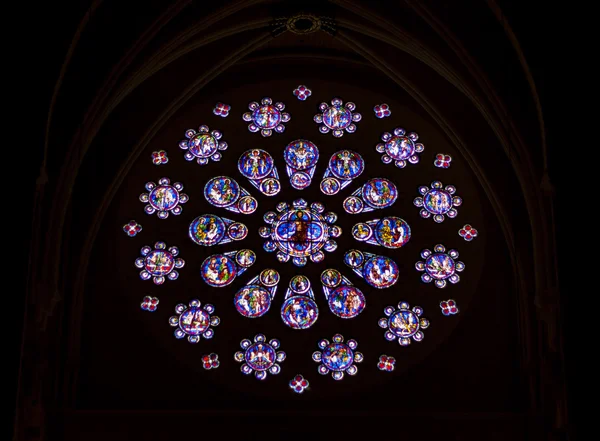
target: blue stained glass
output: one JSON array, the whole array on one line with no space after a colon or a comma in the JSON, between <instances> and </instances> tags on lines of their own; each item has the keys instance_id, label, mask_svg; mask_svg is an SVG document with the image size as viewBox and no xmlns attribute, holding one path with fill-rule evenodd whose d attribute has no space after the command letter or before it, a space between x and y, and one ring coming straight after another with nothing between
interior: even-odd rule
<instances>
[{"instance_id":1,"label":"blue stained glass","mask_svg":"<svg viewBox=\"0 0 600 441\"><path fill-rule=\"evenodd\" d=\"M272 156L265 151L260 149L252 149L243 153L238 162L238 168L241 174L247 178L253 180L259 180L268 176L272 171L274 166Z\"/></svg>"},{"instance_id":2,"label":"blue stained glass","mask_svg":"<svg viewBox=\"0 0 600 441\"><path fill-rule=\"evenodd\" d=\"M353 362L354 353L345 343L331 343L322 351L322 362L330 371L345 371Z\"/></svg>"}]
</instances>

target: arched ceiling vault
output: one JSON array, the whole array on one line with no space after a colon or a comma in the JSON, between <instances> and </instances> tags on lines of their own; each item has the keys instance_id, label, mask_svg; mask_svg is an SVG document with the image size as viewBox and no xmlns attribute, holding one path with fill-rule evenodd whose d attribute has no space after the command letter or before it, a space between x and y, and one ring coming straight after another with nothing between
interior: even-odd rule
<instances>
[{"instance_id":1,"label":"arched ceiling vault","mask_svg":"<svg viewBox=\"0 0 600 441\"><path fill-rule=\"evenodd\" d=\"M543 120L535 87L521 52L504 64L523 84L529 84L530 95L522 98L539 111L517 120L510 117L514 110L503 97L504 89L487 75L485 61L473 56L455 31L453 23L444 19L444 8L406 0L396 10L386 9L387 2L354 2L347 0L330 0L323 11L311 5L296 9L295 2L256 0L220 2L215 10L202 14L202 2L174 1L145 26L116 64L94 67L103 71L104 82L92 91L80 83L66 81L70 70L84 72L90 54L86 52L86 38L102 39L99 35L86 34L98 11L109 6L99 0L92 3L76 32L57 81L49 112L41 176L38 208L39 240L43 247L34 248L40 270L32 273L32 279L44 283L35 285L31 293L45 315L51 314L64 294L45 296L70 290L74 298L68 312L73 329L79 328L87 266L104 214L132 165L156 134L196 93L232 67L286 59L325 64L343 63L370 68L389 78L410 95L438 126L462 155L479 180L498 217L512 260L516 287L521 293L518 307L524 324L532 314L532 290L538 296L552 296L557 284L554 274L552 227L546 221L552 209L548 195L542 191L541 182L547 179L547 157ZM68 213L78 210L72 197L80 184L82 166L104 132L110 129L111 119L142 93L151 93L146 87L157 76L214 47L219 47L217 59L211 59L192 81L182 87L139 133L137 141L100 197L84 240L74 245L68 234ZM465 114L478 119L494 137L494 143L480 145L470 137L463 121L449 112L448 104L429 86L432 81L453 96L460 95ZM302 13L324 18L327 25L315 34L298 35L285 28L284 19ZM506 182L491 181L486 172L490 164L481 162L481 149L495 150L509 166ZM59 259L67 247L77 251L76 281L67 287ZM79 88L88 98L85 108L72 109L62 97L69 97L69 88ZM522 329L523 358L531 359L535 350L530 330ZM69 368L75 373L80 335L76 332L71 334ZM82 114L80 125L69 120L67 110ZM491 0L487 3L496 17L502 17L500 6ZM61 167L54 167L45 159L51 156L63 158ZM532 389L530 400L537 407L541 392ZM530 271L535 272L535 285L531 286L524 275ZM515 214L522 204L527 214L525 222ZM490 12L485 5L478 5L482 21ZM492 30L502 39L507 23ZM54 133L71 133L71 139L55 139ZM422 84L416 72L429 72ZM518 182L518 194L510 193L515 191L511 181ZM514 35L510 34L511 43L518 45Z\"/></svg>"}]
</instances>

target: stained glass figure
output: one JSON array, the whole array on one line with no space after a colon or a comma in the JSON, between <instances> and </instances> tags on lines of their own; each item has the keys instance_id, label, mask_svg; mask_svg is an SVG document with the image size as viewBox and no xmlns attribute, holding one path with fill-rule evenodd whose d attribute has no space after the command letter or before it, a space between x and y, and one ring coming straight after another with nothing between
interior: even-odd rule
<instances>
[{"instance_id":1,"label":"stained glass figure","mask_svg":"<svg viewBox=\"0 0 600 441\"><path fill-rule=\"evenodd\" d=\"M344 106L342 100L338 98L334 98L331 102L331 106L324 102L321 103L319 107L320 112L314 116L314 121L319 124L319 131L324 134L332 131L333 137L342 137L345 131L349 133L355 133L357 126L353 123L361 120L361 114L354 111L356 106L353 102L347 102Z\"/></svg>"},{"instance_id":2,"label":"stained glass figure","mask_svg":"<svg viewBox=\"0 0 600 441\"><path fill-rule=\"evenodd\" d=\"M159 302L159 298L150 296L145 296L142 301L140 305L142 310L144 310L152 312L157 310Z\"/></svg>"},{"instance_id":3,"label":"stained glass figure","mask_svg":"<svg viewBox=\"0 0 600 441\"><path fill-rule=\"evenodd\" d=\"M402 168L406 167L407 163L415 164L419 162L419 154L424 151L424 145L421 143L416 143L419 137L417 133L413 132L407 134L404 128L396 128L393 133L385 132L381 137L382 143L377 144L376 151L383 154L381 158L382 162L386 164L394 162L397 168Z\"/></svg>"},{"instance_id":4,"label":"stained glass figure","mask_svg":"<svg viewBox=\"0 0 600 441\"><path fill-rule=\"evenodd\" d=\"M466 223L459 231L459 236L460 236L466 241L471 241L478 236L478 231L470 225Z\"/></svg>"},{"instance_id":5,"label":"stained glass figure","mask_svg":"<svg viewBox=\"0 0 600 441\"><path fill-rule=\"evenodd\" d=\"M307 202L303 199L294 200L292 208L285 201L277 204L277 212L269 211L264 215L264 219L268 226L264 226L259 229L259 235L266 239L263 247L268 253L277 250L277 257L280 262L287 262L291 257L293 263L298 266L305 266L309 258L314 263L322 261L325 256L323 251L332 252L337 248L337 243L332 239L340 236L342 231L339 226L333 225L337 219L337 215L332 212L324 213L324 205L318 202L312 203L309 207Z\"/></svg>"},{"instance_id":6,"label":"stained glass figure","mask_svg":"<svg viewBox=\"0 0 600 441\"><path fill-rule=\"evenodd\" d=\"M178 182L171 185L169 179L165 177L160 179L157 184L153 182L149 182L144 186L150 193L144 193L140 195L139 200L147 204L144 208L145 213L152 215L157 211L157 216L161 219L166 219L170 213L177 215L181 214L182 210L181 204L186 203L189 199L188 195L180 192L184 188L182 184Z\"/></svg>"},{"instance_id":7,"label":"stained glass figure","mask_svg":"<svg viewBox=\"0 0 600 441\"><path fill-rule=\"evenodd\" d=\"M274 164L272 156L266 151L259 149L251 149L242 154L238 161L238 169L242 175L249 179L250 183L260 191L267 196L273 196L279 193L281 186L277 169Z\"/></svg>"},{"instance_id":8,"label":"stained glass figure","mask_svg":"<svg viewBox=\"0 0 600 441\"><path fill-rule=\"evenodd\" d=\"M179 253L178 248L174 246L167 249L166 244L160 241L155 243L153 250L150 246L143 246L141 250L142 257L135 259L135 267L142 269L139 276L143 280L147 280L151 278L156 285L162 285L166 279L175 280L180 276L177 270L183 267L185 263L183 259L176 257Z\"/></svg>"},{"instance_id":9,"label":"stained glass figure","mask_svg":"<svg viewBox=\"0 0 600 441\"><path fill-rule=\"evenodd\" d=\"M397 309L391 306L386 307L384 311L386 318L379 319L378 324L381 328L387 329L384 335L385 339L389 341L397 340L401 346L407 346L411 343L411 339L415 341L421 341L424 337L422 330L428 328L430 323L427 319L421 317L423 310L420 306L416 306L409 310L410 306L407 302L400 302Z\"/></svg>"},{"instance_id":10,"label":"stained glass figure","mask_svg":"<svg viewBox=\"0 0 600 441\"><path fill-rule=\"evenodd\" d=\"M235 353L234 358L237 362L245 362L241 367L242 373L248 375L254 372L255 377L260 380L264 380L268 373L275 375L280 373L281 369L279 364L285 360L286 356L285 352L276 350L280 348L280 343L277 339L273 339L268 342L263 334L257 334L252 342L248 339L241 340L240 346L243 350Z\"/></svg>"},{"instance_id":11,"label":"stained glass figure","mask_svg":"<svg viewBox=\"0 0 600 441\"><path fill-rule=\"evenodd\" d=\"M362 174L365 166L364 161L361 155L355 152L348 150L342 150L333 154L329 161L328 167L321 182L320 187L321 191L326 195L332 195L336 194L342 189L348 186L352 181Z\"/></svg>"},{"instance_id":12,"label":"stained glass figure","mask_svg":"<svg viewBox=\"0 0 600 441\"><path fill-rule=\"evenodd\" d=\"M133 237L137 235L138 233L142 231L142 227L139 223L134 220L132 220L127 224L123 225L123 230L129 237Z\"/></svg>"},{"instance_id":13,"label":"stained glass figure","mask_svg":"<svg viewBox=\"0 0 600 441\"><path fill-rule=\"evenodd\" d=\"M211 246L228 243L234 241L239 241L244 239L248 233L248 229L244 224L210 214L205 214L194 219L190 224L188 233L191 240L198 245L207 246Z\"/></svg>"},{"instance_id":14,"label":"stained glass figure","mask_svg":"<svg viewBox=\"0 0 600 441\"><path fill-rule=\"evenodd\" d=\"M376 117L380 119L391 116L391 111L388 104L384 103L379 105L374 106L374 112Z\"/></svg>"},{"instance_id":15,"label":"stained glass figure","mask_svg":"<svg viewBox=\"0 0 600 441\"><path fill-rule=\"evenodd\" d=\"M407 222L398 217L393 216L389 216L382 219L376 219L370 220L365 223L359 223L355 224L352 230L352 235L356 240L393 249L402 247L408 242L411 236L411 230Z\"/></svg>"},{"instance_id":16,"label":"stained glass figure","mask_svg":"<svg viewBox=\"0 0 600 441\"><path fill-rule=\"evenodd\" d=\"M296 275L291 280L281 310L281 317L284 324L293 329L306 329L310 327L317 321L319 312L317 305L314 299L314 294L309 279L302 275Z\"/></svg>"},{"instance_id":17,"label":"stained glass figure","mask_svg":"<svg viewBox=\"0 0 600 441\"><path fill-rule=\"evenodd\" d=\"M169 324L173 327L177 327L174 334L177 339L181 339L187 336L187 340L191 343L198 343L202 337L206 339L211 339L214 335L214 330L211 328L220 325L220 317L212 315L215 310L214 306L210 304L205 304L202 308L199 300L195 299L189 302L189 307L184 304L178 304L175 309L177 315L170 317Z\"/></svg>"},{"instance_id":18,"label":"stained glass figure","mask_svg":"<svg viewBox=\"0 0 600 441\"><path fill-rule=\"evenodd\" d=\"M243 188L233 179L227 176L219 176L210 179L206 184L204 190L205 199L213 206L222 208L236 213L245 214L250 214L256 211L258 204L257 200L251 196L249 192Z\"/></svg>"},{"instance_id":19,"label":"stained glass figure","mask_svg":"<svg viewBox=\"0 0 600 441\"><path fill-rule=\"evenodd\" d=\"M303 85L299 85L293 92L294 96L296 96L299 100L303 101L307 99L308 97L312 95L312 90Z\"/></svg>"},{"instance_id":20,"label":"stained glass figure","mask_svg":"<svg viewBox=\"0 0 600 441\"><path fill-rule=\"evenodd\" d=\"M289 383L290 388L296 393L302 394L308 387L309 386L309 382L305 379L304 379L302 375L296 375Z\"/></svg>"},{"instance_id":21,"label":"stained glass figure","mask_svg":"<svg viewBox=\"0 0 600 441\"><path fill-rule=\"evenodd\" d=\"M440 302L440 305L443 315L447 316L452 315L459 313L459 311L458 307L456 303L453 299L449 299L449 300Z\"/></svg>"},{"instance_id":22,"label":"stained glass figure","mask_svg":"<svg viewBox=\"0 0 600 441\"><path fill-rule=\"evenodd\" d=\"M273 299L275 295L280 278L279 273L273 269L265 269L257 276L252 279L242 288L238 291L234 297L234 304L237 310L242 316L250 318L255 318L263 316L270 308Z\"/></svg>"},{"instance_id":23,"label":"stained glass figure","mask_svg":"<svg viewBox=\"0 0 600 441\"><path fill-rule=\"evenodd\" d=\"M284 151L284 159L286 163L286 170L293 188L300 190L308 187L311 183L319 156L319 152L317 146L312 142L305 140L295 140L288 144Z\"/></svg>"},{"instance_id":24,"label":"stained glass figure","mask_svg":"<svg viewBox=\"0 0 600 441\"><path fill-rule=\"evenodd\" d=\"M184 158L188 161L196 160L199 165L204 165L208 164L209 160L218 161L223 157L220 151L225 151L228 147L228 143L219 140L222 138L222 133L217 130L209 131L209 126L201 125L198 131L191 129L186 130L185 135L187 139L183 140L179 142L179 147L186 151Z\"/></svg>"},{"instance_id":25,"label":"stained glass figure","mask_svg":"<svg viewBox=\"0 0 600 441\"><path fill-rule=\"evenodd\" d=\"M345 253L344 262L358 275L363 278L370 285L378 289L389 288L397 282L399 275L399 269L396 263L390 258L385 256L377 255L352 249Z\"/></svg>"},{"instance_id":26,"label":"stained glass figure","mask_svg":"<svg viewBox=\"0 0 600 441\"><path fill-rule=\"evenodd\" d=\"M344 200L343 205L345 211L350 214L355 214L372 211L376 209L383 209L391 206L397 201L398 191L396 185L386 178L375 178L370 180Z\"/></svg>"},{"instance_id":27,"label":"stained glass figure","mask_svg":"<svg viewBox=\"0 0 600 441\"><path fill-rule=\"evenodd\" d=\"M249 267L253 265L256 259L256 255L252 250L246 249L238 251L233 251L222 254L211 255L204 260L201 266L201 276L208 285L215 287L223 287L231 284L236 277L246 271Z\"/></svg>"},{"instance_id":28,"label":"stained glass figure","mask_svg":"<svg viewBox=\"0 0 600 441\"><path fill-rule=\"evenodd\" d=\"M395 369L395 367L396 359L393 357L385 355L381 355L379 359L378 365L378 369L382 371L391 372Z\"/></svg>"},{"instance_id":29,"label":"stained glass figure","mask_svg":"<svg viewBox=\"0 0 600 441\"><path fill-rule=\"evenodd\" d=\"M341 318L350 319L359 315L364 309L366 305L366 300L364 295L361 290L356 287L344 276L338 271L334 269L327 269L321 273L321 281L324 294L327 300L330 311L335 315Z\"/></svg>"},{"instance_id":30,"label":"stained glass figure","mask_svg":"<svg viewBox=\"0 0 600 441\"><path fill-rule=\"evenodd\" d=\"M440 168L442 168L446 169L450 167L452 159L453 158L449 155L441 153L438 153L435 158L434 162L434 166Z\"/></svg>"},{"instance_id":31,"label":"stained glass figure","mask_svg":"<svg viewBox=\"0 0 600 441\"><path fill-rule=\"evenodd\" d=\"M422 218L428 218L432 216L435 222L440 223L444 221L445 215L451 218L455 218L459 212L453 207L457 207L462 204L462 200L459 196L454 196L456 189L453 185L447 185L444 189L441 181L433 181L430 188L423 186L419 187L419 192L422 196L414 199L414 205L418 207L423 207L419 213Z\"/></svg>"},{"instance_id":32,"label":"stained glass figure","mask_svg":"<svg viewBox=\"0 0 600 441\"><path fill-rule=\"evenodd\" d=\"M267 97L262 99L260 104L257 102L251 102L248 106L251 112L243 113L243 120L250 123L247 130L254 133L260 131L263 137L267 137L271 136L273 130L278 133L282 133L285 129L284 123L288 122L291 119L289 113L283 112L285 105L279 101L273 105L272 99Z\"/></svg>"},{"instance_id":33,"label":"stained glass figure","mask_svg":"<svg viewBox=\"0 0 600 441\"><path fill-rule=\"evenodd\" d=\"M218 115L216 116L226 117L228 116L231 108L231 106L220 102L218 102L213 109L213 114Z\"/></svg>"},{"instance_id":34,"label":"stained glass figure","mask_svg":"<svg viewBox=\"0 0 600 441\"><path fill-rule=\"evenodd\" d=\"M168 163L168 159L167 152L163 150L159 150L161 151L156 151L152 152L152 160L153 164L158 165L163 165Z\"/></svg>"},{"instance_id":35,"label":"stained glass figure","mask_svg":"<svg viewBox=\"0 0 600 441\"><path fill-rule=\"evenodd\" d=\"M465 263L456 260L459 256L459 252L453 249L446 252L445 247L441 244L435 245L433 254L430 250L426 249L421 252L421 257L426 261L418 261L415 266L418 271L424 272L421 276L422 281L426 283L434 281L435 287L442 288L446 287L448 281L454 284L458 283L460 279L458 272L462 272L465 268Z\"/></svg>"},{"instance_id":36,"label":"stained glass figure","mask_svg":"<svg viewBox=\"0 0 600 441\"><path fill-rule=\"evenodd\" d=\"M203 368L207 370L219 368L220 362L218 359L218 356L215 352L210 354L204 355L202 358Z\"/></svg>"},{"instance_id":37,"label":"stained glass figure","mask_svg":"<svg viewBox=\"0 0 600 441\"><path fill-rule=\"evenodd\" d=\"M361 363L364 358L362 353L354 351L358 345L356 341L351 339L344 343L344 337L340 334L334 334L332 343L325 339L319 341L318 346L322 351L315 351L312 356L314 361L320 363L318 370L319 374L326 375L331 371L332 377L336 380L343 380L345 372L349 375L356 375L358 368L355 363Z\"/></svg>"}]
</instances>

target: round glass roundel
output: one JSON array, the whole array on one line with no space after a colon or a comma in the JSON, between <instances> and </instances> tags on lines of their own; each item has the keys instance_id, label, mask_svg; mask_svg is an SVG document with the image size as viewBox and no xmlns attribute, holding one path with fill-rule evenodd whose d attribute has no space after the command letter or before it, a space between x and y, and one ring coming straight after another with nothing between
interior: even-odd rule
<instances>
[{"instance_id":1,"label":"round glass roundel","mask_svg":"<svg viewBox=\"0 0 600 441\"><path fill-rule=\"evenodd\" d=\"M227 232L230 237L234 240L241 240L247 237L248 232L248 228L243 224L238 222L234 222L228 227Z\"/></svg>"},{"instance_id":2,"label":"round glass roundel","mask_svg":"<svg viewBox=\"0 0 600 441\"><path fill-rule=\"evenodd\" d=\"M308 208L304 209L298 209L294 208L281 214L279 218L273 225L273 230L272 237L278 249L284 253L294 257L306 257L317 253L325 244L329 238L328 231L328 225L320 214Z\"/></svg>"},{"instance_id":3,"label":"round glass roundel","mask_svg":"<svg viewBox=\"0 0 600 441\"><path fill-rule=\"evenodd\" d=\"M323 113L323 123L330 129L335 130L339 130L347 128L352 122L352 114L350 110L342 106L331 106L326 109Z\"/></svg>"},{"instance_id":4,"label":"round glass roundel","mask_svg":"<svg viewBox=\"0 0 600 441\"><path fill-rule=\"evenodd\" d=\"M250 214L257 210L258 204L256 200L256 199L250 196L242 196L244 197L240 198L239 205L239 209L241 213L246 214Z\"/></svg>"},{"instance_id":5,"label":"round glass roundel","mask_svg":"<svg viewBox=\"0 0 600 441\"><path fill-rule=\"evenodd\" d=\"M399 270L396 263L390 258L383 256L376 256L371 258L365 263L364 270L364 276L367 283L376 288L386 288L391 286L396 283L399 275Z\"/></svg>"},{"instance_id":6,"label":"round glass roundel","mask_svg":"<svg viewBox=\"0 0 600 441\"><path fill-rule=\"evenodd\" d=\"M453 206L452 196L447 191L438 189L432 189L424 196L423 200L425 209L433 214L444 214L451 210Z\"/></svg>"},{"instance_id":7,"label":"round glass roundel","mask_svg":"<svg viewBox=\"0 0 600 441\"><path fill-rule=\"evenodd\" d=\"M347 319L353 318L360 314L364 308L366 304L365 296L359 289L353 286L340 286L331 292L328 301L330 309L333 313L339 317Z\"/></svg>"},{"instance_id":8,"label":"round glass roundel","mask_svg":"<svg viewBox=\"0 0 600 441\"><path fill-rule=\"evenodd\" d=\"M234 297L234 303L237 310L240 314L246 317L253 318L261 317L263 315L269 310L271 303L271 297L269 292L263 287L256 285L249 285L241 289Z\"/></svg>"},{"instance_id":9,"label":"round glass roundel","mask_svg":"<svg viewBox=\"0 0 600 441\"><path fill-rule=\"evenodd\" d=\"M178 204L179 200L179 192L173 186L169 185L161 185L156 187L150 192L149 197L149 202L152 207L156 210L161 211L167 211L171 210Z\"/></svg>"},{"instance_id":10,"label":"round glass roundel","mask_svg":"<svg viewBox=\"0 0 600 441\"><path fill-rule=\"evenodd\" d=\"M175 260L173 256L170 252L163 250L152 250L145 258L144 265L146 270L153 276L163 276L170 273L174 268L175 264Z\"/></svg>"},{"instance_id":11,"label":"round glass roundel","mask_svg":"<svg viewBox=\"0 0 600 441\"><path fill-rule=\"evenodd\" d=\"M344 258L344 262L349 266L352 268L356 268L362 265L362 264L364 260L364 256L360 251L356 250L351 250L345 254Z\"/></svg>"},{"instance_id":12,"label":"round glass roundel","mask_svg":"<svg viewBox=\"0 0 600 441\"><path fill-rule=\"evenodd\" d=\"M441 280L446 279L452 276L455 272L455 263L453 259L447 254L443 253L435 253L428 257L425 263L425 268L427 273L433 278L437 280Z\"/></svg>"},{"instance_id":13,"label":"round glass roundel","mask_svg":"<svg viewBox=\"0 0 600 441\"><path fill-rule=\"evenodd\" d=\"M288 298L284 303L281 310L281 316L286 325L293 329L307 329L315 323L318 317L318 308L316 302L310 298L305 296L300 295Z\"/></svg>"},{"instance_id":14,"label":"round glass roundel","mask_svg":"<svg viewBox=\"0 0 600 441\"><path fill-rule=\"evenodd\" d=\"M287 145L284 152L284 159L287 165L297 170L305 170L316 165L319 157L319 153L315 144L306 140L296 140Z\"/></svg>"},{"instance_id":15,"label":"round glass roundel","mask_svg":"<svg viewBox=\"0 0 600 441\"><path fill-rule=\"evenodd\" d=\"M324 271L321 275L321 282L326 286L332 288L337 286L341 283L342 279L341 273L338 271L333 269L329 269Z\"/></svg>"},{"instance_id":16,"label":"round glass roundel","mask_svg":"<svg viewBox=\"0 0 600 441\"><path fill-rule=\"evenodd\" d=\"M282 116L280 111L273 105L262 105L255 109L252 113L252 120L259 128L264 129L273 129L281 122Z\"/></svg>"},{"instance_id":17,"label":"round glass roundel","mask_svg":"<svg viewBox=\"0 0 600 441\"><path fill-rule=\"evenodd\" d=\"M264 371L269 369L276 362L276 352L270 345L262 342L258 342L251 345L245 352L245 361L254 371Z\"/></svg>"},{"instance_id":18,"label":"round glass roundel","mask_svg":"<svg viewBox=\"0 0 600 441\"><path fill-rule=\"evenodd\" d=\"M224 238L226 229L225 223L219 217L212 215L203 215L193 220L189 228L189 236L197 245L210 246L217 244Z\"/></svg>"},{"instance_id":19,"label":"round glass roundel","mask_svg":"<svg viewBox=\"0 0 600 441\"><path fill-rule=\"evenodd\" d=\"M392 205L396 200L398 195L397 186L387 179L381 178L375 178L366 183L363 187L363 198L368 204L375 208L386 208Z\"/></svg>"},{"instance_id":20,"label":"round glass roundel","mask_svg":"<svg viewBox=\"0 0 600 441\"><path fill-rule=\"evenodd\" d=\"M351 214L355 214L359 213L363 210L364 206L363 201L359 198L354 196L350 196L345 199L343 203L343 207L346 212Z\"/></svg>"},{"instance_id":21,"label":"round glass roundel","mask_svg":"<svg viewBox=\"0 0 600 441\"><path fill-rule=\"evenodd\" d=\"M273 269L266 269L261 272L260 276L260 280L265 286L272 287L278 284L280 279L279 273Z\"/></svg>"},{"instance_id":22,"label":"round glass roundel","mask_svg":"<svg viewBox=\"0 0 600 441\"><path fill-rule=\"evenodd\" d=\"M213 205L219 207L226 207L235 203L240 195L240 189L238 183L234 180L224 176L221 176L210 179L205 186L204 193L207 200Z\"/></svg>"},{"instance_id":23,"label":"round glass roundel","mask_svg":"<svg viewBox=\"0 0 600 441\"><path fill-rule=\"evenodd\" d=\"M323 179L320 185L321 191L325 194L331 195L334 194L338 193L340 190L340 184L338 180L334 178L327 178Z\"/></svg>"},{"instance_id":24,"label":"round glass roundel","mask_svg":"<svg viewBox=\"0 0 600 441\"><path fill-rule=\"evenodd\" d=\"M208 285L215 287L220 287L228 285L234 280L237 274L237 268L234 260L224 255L215 255L207 258L203 263L201 267L201 276Z\"/></svg>"},{"instance_id":25,"label":"round glass roundel","mask_svg":"<svg viewBox=\"0 0 600 441\"><path fill-rule=\"evenodd\" d=\"M354 355L352 349L343 343L330 343L322 352L322 362L326 367L332 371L345 371L353 362Z\"/></svg>"},{"instance_id":26,"label":"round glass roundel","mask_svg":"<svg viewBox=\"0 0 600 441\"><path fill-rule=\"evenodd\" d=\"M359 154L348 150L344 150L334 154L330 159L329 166L331 171L337 178L345 180L354 179L360 175L364 170L364 160Z\"/></svg>"},{"instance_id":27,"label":"round glass roundel","mask_svg":"<svg viewBox=\"0 0 600 441\"><path fill-rule=\"evenodd\" d=\"M399 337L406 338L413 336L419 329L419 319L414 312L407 310L399 310L392 314L389 319L389 327L390 331Z\"/></svg>"},{"instance_id":28,"label":"round glass roundel","mask_svg":"<svg viewBox=\"0 0 600 441\"><path fill-rule=\"evenodd\" d=\"M204 333L210 326L210 317L209 313L197 307L191 307L191 308L182 313L179 322L179 326L183 332L189 335L199 335Z\"/></svg>"},{"instance_id":29,"label":"round glass roundel","mask_svg":"<svg viewBox=\"0 0 600 441\"><path fill-rule=\"evenodd\" d=\"M375 236L378 243L387 248L399 248L405 245L409 240L411 236L411 231L409 225L401 218L389 216L382 219L378 222L374 229Z\"/></svg>"},{"instance_id":30,"label":"round glass roundel","mask_svg":"<svg viewBox=\"0 0 600 441\"><path fill-rule=\"evenodd\" d=\"M197 157L206 158L211 156L217 151L218 147L218 142L216 138L208 133L198 133L192 138L188 141L189 151L192 154Z\"/></svg>"},{"instance_id":31,"label":"round glass roundel","mask_svg":"<svg viewBox=\"0 0 600 441\"><path fill-rule=\"evenodd\" d=\"M385 143L385 151L392 159L397 160L406 160L415 154L415 144L409 137L405 136L394 136Z\"/></svg>"},{"instance_id":32,"label":"round glass roundel","mask_svg":"<svg viewBox=\"0 0 600 441\"><path fill-rule=\"evenodd\" d=\"M238 162L238 168L241 174L247 178L253 180L258 180L267 177L272 170L274 165L274 161L270 154L263 150L259 149L253 149L247 151L242 154Z\"/></svg>"}]
</instances>

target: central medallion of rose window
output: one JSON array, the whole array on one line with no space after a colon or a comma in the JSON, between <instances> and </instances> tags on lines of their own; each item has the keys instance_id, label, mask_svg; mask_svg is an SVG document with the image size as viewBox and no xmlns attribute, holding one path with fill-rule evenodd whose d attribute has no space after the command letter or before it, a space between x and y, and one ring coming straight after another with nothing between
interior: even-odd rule
<instances>
[{"instance_id":1,"label":"central medallion of rose window","mask_svg":"<svg viewBox=\"0 0 600 441\"><path fill-rule=\"evenodd\" d=\"M264 219L268 226L264 226L259 229L260 236L267 239L264 244L264 249L269 252L277 251L277 257L279 261L286 262L290 260L297 266L305 266L309 258L313 262L321 262L325 256L324 251L331 252L337 248L337 243L332 239L340 236L342 231L339 226L333 225L337 219L337 215L332 212L324 213L325 209L324 205L318 201L309 205L304 199L297 199L291 206L283 201L276 206L277 212L270 211L264 215Z\"/></svg>"}]
</instances>

